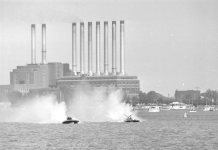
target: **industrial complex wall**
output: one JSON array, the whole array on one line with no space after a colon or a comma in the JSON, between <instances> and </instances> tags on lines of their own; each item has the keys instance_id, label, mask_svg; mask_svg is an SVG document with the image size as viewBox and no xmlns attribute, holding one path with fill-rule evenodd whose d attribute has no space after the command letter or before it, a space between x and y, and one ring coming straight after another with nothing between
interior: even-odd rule
<instances>
[{"instance_id":1,"label":"industrial complex wall","mask_svg":"<svg viewBox=\"0 0 218 150\"><path fill-rule=\"evenodd\" d=\"M132 97L134 96L138 96L139 94L140 86L140 82L137 78L137 76L71 76L67 77L63 77L57 80L57 85L60 86L69 86L73 88L86 88L91 86L92 87L114 87L120 89L122 89L127 95Z\"/></svg>"},{"instance_id":2,"label":"industrial complex wall","mask_svg":"<svg viewBox=\"0 0 218 150\"><path fill-rule=\"evenodd\" d=\"M186 99L195 100L199 98L200 96L200 91L189 90L185 91L177 91L176 89L175 94L175 100L179 102L181 102Z\"/></svg>"}]
</instances>

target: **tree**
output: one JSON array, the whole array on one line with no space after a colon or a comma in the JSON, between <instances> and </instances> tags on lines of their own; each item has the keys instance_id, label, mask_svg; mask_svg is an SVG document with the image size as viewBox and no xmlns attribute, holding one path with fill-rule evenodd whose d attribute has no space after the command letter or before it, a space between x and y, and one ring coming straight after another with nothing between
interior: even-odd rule
<instances>
[{"instance_id":1,"label":"tree","mask_svg":"<svg viewBox=\"0 0 218 150\"><path fill-rule=\"evenodd\" d=\"M203 97L208 100L208 102L207 100L208 104L213 104L211 103L216 104L217 104L218 96L218 91L216 90L212 90L208 89L205 93L202 94Z\"/></svg>"},{"instance_id":2,"label":"tree","mask_svg":"<svg viewBox=\"0 0 218 150\"><path fill-rule=\"evenodd\" d=\"M137 96L133 96L132 99L132 105L134 106L140 102L139 99L139 97Z\"/></svg>"},{"instance_id":3,"label":"tree","mask_svg":"<svg viewBox=\"0 0 218 150\"><path fill-rule=\"evenodd\" d=\"M139 93L139 103L143 103L147 104L148 102L147 101L147 97L146 93L145 93L141 91Z\"/></svg>"},{"instance_id":4,"label":"tree","mask_svg":"<svg viewBox=\"0 0 218 150\"><path fill-rule=\"evenodd\" d=\"M139 93L139 102L142 103L146 104L151 103L163 103L168 104L174 101L174 98L170 97L166 97L160 94L155 92L156 91L151 91L147 93L147 94L141 91Z\"/></svg>"},{"instance_id":5,"label":"tree","mask_svg":"<svg viewBox=\"0 0 218 150\"><path fill-rule=\"evenodd\" d=\"M157 99L157 102L161 104L162 103L164 102L162 97L161 97Z\"/></svg>"},{"instance_id":6,"label":"tree","mask_svg":"<svg viewBox=\"0 0 218 150\"><path fill-rule=\"evenodd\" d=\"M160 95L156 95L158 94L154 91L151 91L147 93L147 96L149 103L156 103L158 98L160 98L158 96Z\"/></svg>"}]
</instances>

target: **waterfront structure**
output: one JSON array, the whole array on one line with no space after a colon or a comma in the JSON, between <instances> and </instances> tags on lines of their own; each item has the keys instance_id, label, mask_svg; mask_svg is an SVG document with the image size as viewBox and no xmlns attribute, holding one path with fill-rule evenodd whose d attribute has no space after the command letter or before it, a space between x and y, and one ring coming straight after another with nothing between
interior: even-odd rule
<instances>
[{"instance_id":1,"label":"waterfront structure","mask_svg":"<svg viewBox=\"0 0 218 150\"><path fill-rule=\"evenodd\" d=\"M103 35L104 39L103 38L104 43L103 65L104 70L101 73L100 66L101 62L100 61L100 52L101 54L100 43L101 39L100 38L100 22L97 21L96 24L96 64L95 63L96 72L93 71L93 53L92 49L93 49L92 45L93 41L92 30L92 22L88 22L88 62L87 66L88 70L86 73L84 67L85 67L84 48L84 22L80 23L80 72L77 72L77 64L76 47L75 47L77 39L76 34L76 23L72 23L72 46L73 44L72 53L72 67L73 69L70 76L60 77L57 81L57 86L69 86L73 89L90 86L95 88L104 87L114 87L123 91L127 96L132 97L139 95L140 86L140 82L136 76L131 76L126 74L125 69L125 42L124 37L125 39L124 32L125 34L124 25L124 21L120 21L120 72L117 71L117 57L116 42L117 44L116 37L116 21L112 21L112 52L111 50L112 56L112 67L113 68L109 69L109 50L108 39L109 41L108 34L108 21L104 21Z\"/></svg>"},{"instance_id":2,"label":"waterfront structure","mask_svg":"<svg viewBox=\"0 0 218 150\"><path fill-rule=\"evenodd\" d=\"M170 103L169 105L171 108L171 110L175 110L186 109L186 105L187 106L185 103L177 102L172 102L174 103Z\"/></svg>"},{"instance_id":3,"label":"waterfront structure","mask_svg":"<svg viewBox=\"0 0 218 150\"><path fill-rule=\"evenodd\" d=\"M65 74L67 74L63 72L65 71L63 66L64 66L63 64L59 62L60 63L56 63L52 62L54 63L48 63L49 73L49 87L57 86L56 85L56 80L63 76Z\"/></svg>"},{"instance_id":4,"label":"waterfront structure","mask_svg":"<svg viewBox=\"0 0 218 150\"><path fill-rule=\"evenodd\" d=\"M11 85L16 84L16 85L23 84L32 84L37 88L44 88L49 86L49 78L48 76L49 72L48 65L29 64L26 66L17 66L17 69L13 69L13 70L10 74L10 83Z\"/></svg>"},{"instance_id":5,"label":"waterfront structure","mask_svg":"<svg viewBox=\"0 0 218 150\"><path fill-rule=\"evenodd\" d=\"M10 85L1 85L0 88L0 93L2 94L6 94L9 92L18 91L22 93L23 94L29 93L30 90L35 89L43 89L56 86L56 80L61 77L65 75L69 75L70 73L69 64L65 63L66 64L63 64L59 62L51 62L47 63L46 56L46 26L44 23L42 26L42 62L38 64L36 61L36 49L35 44L36 46L35 30L35 26L33 23L31 26L31 64L28 64L24 66L19 66L11 72L10 73Z\"/></svg>"},{"instance_id":6,"label":"waterfront structure","mask_svg":"<svg viewBox=\"0 0 218 150\"><path fill-rule=\"evenodd\" d=\"M88 76L82 75L84 76L73 76L67 77L69 76L63 77L61 77L61 78L57 80L57 85L60 86L68 86L72 88L72 89L83 88L91 87L98 88L104 87L111 88L121 89L127 96L132 97L137 97L140 89L140 84L138 78L137 80L137 76Z\"/></svg>"},{"instance_id":7,"label":"waterfront structure","mask_svg":"<svg viewBox=\"0 0 218 150\"><path fill-rule=\"evenodd\" d=\"M190 90L184 91L180 91L176 90L175 93L175 100L179 102L183 102L185 100L196 100L200 98L200 91Z\"/></svg>"},{"instance_id":8,"label":"waterfront structure","mask_svg":"<svg viewBox=\"0 0 218 150\"><path fill-rule=\"evenodd\" d=\"M70 76L71 71L70 68L70 64L68 63L64 63L62 64L63 66L63 76Z\"/></svg>"},{"instance_id":9,"label":"waterfront structure","mask_svg":"<svg viewBox=\"0 0 218 150\"><path fill-rule=\"evenodd\" d=\"M108 21L104 21L103 36L101 36L100 31L100 26L101 24L98 20L96 23L96 50L97 51L93 51L93 45L92 22L88 22L87 30L88 32L88 44L87 49L88 63L89 64L85 64L85 46L84 42L85 28L85 23L83 22L80 23L80 36L79 40L80 50L80 63L81 64L77 65L77 33L76 35L77 27L77 23L72 23L72 70L68 69L70 68L69 64L63 64L59 62L52 63L52 62L47 63L46 56L46 24L42 24L42 62L39 64L37 64L36 59L36 49L35 26L33 23L31 26L31 64L24 66L19 66L10 73L10 83L13 90L24 91L28 93L30 89L45 89L51 87L69 86L73 89L82 88L92 87L96 88L107 87L112 87L116 89L121 89L127 96L131 97L138 96L140 88L140 82L136 76L131 76L126 74L125 65L125 38L124 21L120 21L120 43L120 65L119 67L120 71L118 71L117 62L117 50L116 45L117 41L116 34L117 36L116 21L112 21L112 51L109 50L109 34ZM100 59L101 50L100 45L101 37L104 37L103 42L104 40L103 59L103 63L101 63L101 57ZM96 60L94 65L93 61L93 53L96 52ZM109 58L109 53L111 52L112 59ZM80 71L77 71L77 66L80 66ZM101 65L105 68L101 72ZM110 64L111 59L112 68L109 68ZM85 71L86 65L89 70ZM96 72L92 69L95 68ZM19 86L22 87L19 90ZM9 86L3 86L6 87L11 87Z\"/></svg>"}]
</instances>

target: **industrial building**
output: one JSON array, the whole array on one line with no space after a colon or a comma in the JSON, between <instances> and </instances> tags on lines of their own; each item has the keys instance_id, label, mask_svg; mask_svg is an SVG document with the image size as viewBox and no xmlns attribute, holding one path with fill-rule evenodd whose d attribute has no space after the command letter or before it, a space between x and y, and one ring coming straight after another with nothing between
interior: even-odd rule
<instances>
[{"instance_id":1,"label":"industrial building","mask_svg":"<svg viewBox=\"0 0 218 150\"><path fill-rule=\"evenodd\" d=\"M25 66L17 66L17 69L13 69L13 70L14 71L10 72L10 84L13 85L17 84L15 85L27 84L27 85L31 84L36 88L44 88L56 86L56 80L63 76L63 75L68 73L69 75L68 69L69 71L69 65L67 64L63 64L59 62L52 62L54 63L42 64L29 64Z\"/></svg>"},{"instance_id":2,"label":"industrial building","mask_svg":"<svg viewBox=\"0 0 218 150\"><path fill-rule=\"evenodd\" d=\"M51 62L47 63L46 58L46 26L44 23L42 26L42 62L37 64L36 59L36 50L35 25L31 25L31 64L28 64L24 66L19 66L11 72L10 73L10 85L1 85L0 88L0 94L6 94L13 91L18 91L24 94L29 93L31 89L32 90L43 89L51 87L56 87L56 80L64 75L69 74L70 74L69 68L69 64L65 63L65 64L58 62Z\"/></svg>"},{"instance_id":3,"label":"industrial building","mask_svg":"<svg viewBox=\"0 0 218 150\"><path fill-rule=\"evenodd\" d=\"M102 72L100 69L101 62L100 55L101 50L100 49L100 22L96 22L96 41L95 64L93 64L93 56L92 47L93 43L92 34L92 22L88 22L88 62L87 67L89 71L85 72L84 43L84 23L82 22L79 24L80 26L80 72L77 71L77 49L76 45L77 37L76 28L77 24L75 23L72 24L72 65L72 71L70 76L64 76L57 80L57 86L69 86L73 89L89 86L96 87L96 88L103 87L114 87L120 89L122 89L125 94L130 97L138 96L140 88L140 83L136 76L130 76L126 74L125 69L125 44L124 37L125 39L124 32L124 21L120 21L120 71L117 71L117 51L116 46L117 40L116 35L116 21L112 21L112 52L111 50L112 55L112 59L111 65L112 63L111 73L109 70L109 57L108 52L109 54L108 45L108 23L106 20L104 23L104 36L103 34L104 40L104 61L103 63L104 69ZM95 65L96 70L94 72L93 67Z\"/></svg>"},{"instance_id":4,"label":"industrial building","mask_svg":"<svg viewBox=\"0 0 218 150\"><path fill-rule=\"evenodd\" d=\"M190 90L184 91L180 91L176 90L175 93L175 100L179 102L183 102L185 100L196 100L200 98L200 91Z\"/></svg>"},{"instance_id":5,"label":"industrial building","mask_svg":"<svg viewBox=\"0 0 218 150\"><path fill-rule=\"evenodd\" d=\"M104 29L103 36L104 37L103 62L104 70L102 71L100 70L101 66L101 60L100 56L101 51L100 46L101 37L100 30L100 22L96 22L95 46L95 64L93 62L93 46L92 22L88 22L88 44L87 48L88 60L88 64L85 64L85 48L84 41L85 23L83 22L79 23L80 31L79 45L80 49L80 71L77 71L77 35L76 31L78 23L72 23L72 70L70 70L70 65L66 63L65 64L58 62L51 62L47 63L46 56L46 26L44 23L42 26L42 62L39 64L36 63L36 47L35 28L35 24L31 25L31 64L24 66L19 66L10 73L10 86L5 86L0 87L0 89L12 86L18 88L9 88L18 91L27 93L31 90L44 89L54 87L59 88L57 87L64 86L71 87L72 89L81 88L89 86L98 88L103 87L111 87L121 89L126 95L131 97L138 96L140 88L140 82L136 76L131 76L126 74L125 69L125 38L124 21L120 21L120 39L119 44L120 49L119 72L117 68L117 44L116 21L112 21L112 48L111 53L112 59L112 66L110 70L109 65L108 30L108 23L106 20L103 25ZM85 72L85 65L87 65L88 70ZM96 71L93 70L94 64Z\"/></svg>"}]
</instances>

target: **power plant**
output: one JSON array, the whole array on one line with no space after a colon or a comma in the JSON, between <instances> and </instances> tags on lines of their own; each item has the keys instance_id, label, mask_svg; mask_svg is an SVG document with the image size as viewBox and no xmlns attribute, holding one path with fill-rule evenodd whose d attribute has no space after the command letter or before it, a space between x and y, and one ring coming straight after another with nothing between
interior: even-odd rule
<instances>
[{"instance_id":1,"label":"power plant","mask_svg":"<svg viewBox=\"0 0 218 150\"><path fill-rule=\"evenodd\" d=\"M71 88L73 90L79 88L85 88L90 87L94 88L109 87L113 88L120 89L130 98L138 96L140 88L140 83L136 76L130 76L126 74L125 69L125 25L124 21L120 21L120 36L119 40L120 46L119 53L120 69L118 72L117 65L117 33L116 21L112 21L112 47L111 51L109 50L108 25L108 21L104 21L103 26L103 36L100 33L101 23L97 21L95 25L96 27L95 40L93 38L92 26L93 24L92 22L88 22L88 36L87 55L88 55L87 62L89 64L85 64L86 60L85 55L85 22L76 23L72 23L72 70L70 70L69 64L64 64L60 62L47 62L46 57L46 24L42 24L42 59L41 63L37 64L36 59L36 33L35 24L31 24L31 64L24 66L19 66L10 73L10 85L0 85L0 93L6 93L12 91L19 91L24 94L28 93L32 90L47 89L51 88L58 89L63 86ZM101 47L100 49L101 41L101 37L103 37L103 47L104 47L103 54L103 73L101 70ZM78 67L77 48L77 41L79 38L79 59L80 65L79 71L77 71ZM112 60L111 65L112 63L111 73L109 70L109 52L111 52ZM79 27L79 37L77 40L77 24ZM94 63L93 54L95 51L95 63ZM94 41L96 47L93 49ZM85 70L86 65L87 65L87 73ZM95 70L93 70L95 64Z\"/></svg>"}]
</instances>

